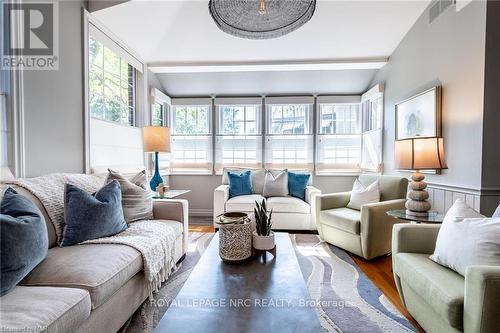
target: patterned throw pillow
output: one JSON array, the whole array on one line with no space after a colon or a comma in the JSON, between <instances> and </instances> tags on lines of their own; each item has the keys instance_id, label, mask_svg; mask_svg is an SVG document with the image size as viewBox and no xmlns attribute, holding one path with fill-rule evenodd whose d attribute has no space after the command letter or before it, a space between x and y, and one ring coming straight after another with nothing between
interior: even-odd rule
<instances>
[{"instance_id":1,"label":"patterned throw pillow","mask_svg":"<svg viewBox=\"0 0 500 333\"><path fill-rule=\"evenodd\" d=\"M108 169L109 173L105 182L108 183L113 180L116 180L120 183L122 195L122 204L124 216L127 223L130 223L135 221L153 219L153 194L150 189L145 171L140 172L129 179L110 169Z\"/></svg>"},{"instance_id":2,"label":"patterned throw pillow","mask_svg":"<svg viewBox=\"0 0 500 333\"><path fill-rule=\"evenodd\" d=\"M75 186L70 184L66 184L65 193L64 211L65 223L61 246L70 246L88 240L111 236L120 232L127 228L123 214L121 203L121 194L120 185L117 180L113 180L96 192L92 194Z\"/></svg>"}]
</instances>

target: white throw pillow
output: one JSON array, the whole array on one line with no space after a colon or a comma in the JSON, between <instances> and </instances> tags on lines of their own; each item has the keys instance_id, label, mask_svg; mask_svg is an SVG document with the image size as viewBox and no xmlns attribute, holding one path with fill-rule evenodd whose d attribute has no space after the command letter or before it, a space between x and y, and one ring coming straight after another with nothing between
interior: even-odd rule
<instances>
[{"instance_id":1,"label":"white throw pillow","mask_svg":"<svg viewBox=\"0 0 500 333\"><path fill-rule=\"evenodd\" d=\"M270 197L286 197L288 194L288 173L287 169L285 169L279 172L273 171L267 171L265 176L265 180L263 190L263 196L267 198Z\"/></svg>"},{"instance_id":2,"label":"white throw pillow","mask_svg":"<svg viewBox=\"0 0 500 333\"><path fill-rule=\"evenodd\" d=\"M452 269L465 277L466 268L472 265L500 265L500 217L488 218L485 217L468 206L462 199L458 199L446 214L438 234L434 254L430 256L432 260L439 264Z\"/></svg>"},{"instance_id":3,"label":"white throw pillow","mask_svg":"<svg viewBox=\"0 0 500 333\"><path fill-rule=\"evenodd\" d=\"M358 179L356 179L353 186L351 193L350 201L346 207L357 210L360 210L363 205L371 203L375 203L380 201L379 182L378 180L374 182L366 187L364 187Z\"/></svg>"},{"instance_id":4,"label":"white throw pillow","mask_svg":"<svg viewBox=\"0 0 500 333\"><path fill-rule=\"evenodd\" d=\"M499 205L493 214L492 217L500 217L500 205Z\"/></svg>"}]
</instances>

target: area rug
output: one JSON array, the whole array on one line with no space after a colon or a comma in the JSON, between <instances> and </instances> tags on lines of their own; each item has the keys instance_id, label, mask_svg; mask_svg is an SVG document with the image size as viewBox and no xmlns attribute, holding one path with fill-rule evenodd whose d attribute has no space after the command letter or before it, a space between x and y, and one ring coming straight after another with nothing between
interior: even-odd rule
<instances>
[{"instance_id":1,"label":"area rug","mask_svg":"<svg viewBox=\"0 0 500 333\"><path fill-rule=\"evenodd\" d=\"M417 331L409 321L402 315L361 270L346 252L329 244L322 242L317 235L307 234L290 234L295 249L300 267L317 311L324 332L338 332L351 333L413 332ZM190 233L190 239L188 251L185 259L176 269L152 300L146 300L119 332L123 333L148 333L153 331L186 280L208 245L214 234L210 233Z\"/></svg>"}]
</instances>

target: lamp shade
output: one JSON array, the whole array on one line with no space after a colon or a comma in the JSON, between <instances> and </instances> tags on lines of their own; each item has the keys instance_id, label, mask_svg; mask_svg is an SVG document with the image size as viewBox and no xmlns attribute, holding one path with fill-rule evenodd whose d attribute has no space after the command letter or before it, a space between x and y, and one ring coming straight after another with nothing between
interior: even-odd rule
<instances>
[{"instance_id":1,"label":"lamp shade","mask_svg":"<svg viewBox=\"0 0 500 333\"><path fill-rule=\"evenodd\" d=\"M154 126L143 127L144 152L159 152L166 153L170 152L170 129L166 127Z\"/></svg>"},{"instance_id":2,"label":"lamp shade","mask_svg":"<svg viewBox=\"0 0 500 333\"><path fill-rule=\"evenodd\" d=\"M397 169L408 170L422 170L435 169L433 170L448 169L445 160L443 138L441 137L416 137L418 138L413 138L395 141L395 166Z\"/></svg>"}]
</instances>

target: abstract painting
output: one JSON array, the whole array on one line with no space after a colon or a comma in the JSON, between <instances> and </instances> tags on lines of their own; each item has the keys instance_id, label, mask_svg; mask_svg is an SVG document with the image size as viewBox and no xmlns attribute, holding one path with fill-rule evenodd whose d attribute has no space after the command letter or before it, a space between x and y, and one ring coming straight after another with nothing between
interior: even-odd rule
<instances>
[{"instance_id":1,"label":"abstract painting","mask_svg":"<svg viewBox=\"0 0 500 333\"><path fill-rule=\"evenodd\" d=\"M441 94L441 90L438 86L425 91L402 102L396 105L396 140L418 137L429 137L441 135L441 112L440 108Z\"/></svg>"}]
</instances>

